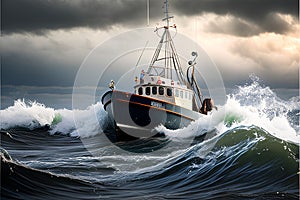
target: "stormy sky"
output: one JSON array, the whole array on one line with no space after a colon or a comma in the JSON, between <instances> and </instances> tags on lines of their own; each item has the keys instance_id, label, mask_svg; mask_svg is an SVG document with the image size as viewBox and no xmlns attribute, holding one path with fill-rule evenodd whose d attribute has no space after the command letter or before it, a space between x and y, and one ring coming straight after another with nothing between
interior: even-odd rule
<instances>
[{"instance_id":1,"label":"stormy sky","mask_svg":"<svg viewBox=\"0 0 300 200\"><path fill-rule=\"evenodd\" d=\"M147 0L1 0L1 66L2 108L13 103L13 99L22 98L36 99L42 101L47 101L52 96L60 103L65 99L70 98L72 86L81 64L89 53L98 45L121 33L139 28L147 27ZM298 0L169 0L171 14L175 17L173 21L178 27L178 32L190 38L201 46L217 66L227 88L232 88L247 81L249 74L255 74L262 79L264 84L278 90L290 91L294 96L299 87L299 60L300 48L299 5ZM162 24L161 20L164 16L163 0L150 0L150 28ZM51 102L51 107L56 102ZM65 106L70 102L66 101Z\"/></svg>"}]
</instances>

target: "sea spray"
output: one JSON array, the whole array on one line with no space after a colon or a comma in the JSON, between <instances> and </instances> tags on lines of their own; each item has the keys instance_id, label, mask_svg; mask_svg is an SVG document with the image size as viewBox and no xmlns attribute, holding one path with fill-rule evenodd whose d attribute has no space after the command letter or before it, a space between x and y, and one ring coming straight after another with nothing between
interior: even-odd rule
<instances>
[{"instance_id":1,"label":"sea spray","mask_svg":"<svg viewBox=\"0 0 300 200\"><path fill-rule=\"evenodd\" d=\"M300 101L299 97L294 97L287 101L280 99L269 87L263 86L259 83L259 78L251 74L250 79L250 83L243 86L238 86L238 89L233 93L227 96L227 100L225 105L218 105L218 110L214 110L206 116L201 117L189 126L182 129L174 130L168 130L161 126L157 129L166 133L165 134L171 138L179 138L194 137L216 128L217 133L221 134L229 130L242 126L256 126L265 130L276 137L286 141L290 141L299 145L300 139L299 117L300 109Z\"/></svg>"},{"instance_id":2,"label":"sea spray","mask_svg":"<svg viewBox=\"0 0 300 200\"><path fill-rule=\"evenodd\" d=\"M101 103L97 103L88 107L87 109L83 110L76 110L60 109L56 110L52 108L47 107L43 104L33 101L27 101L19 99L14 101L14 105L0 111L1 120L0 123L0 129L5 130L18 127L21 128L25 128L31 130L47 126L50 128L49 133L52 134L58 134L69 135L73 137L88 137L92 136L101 132L100 123L99 119L105 116L105 112L102 107ZM74 116L75 115L80 119L75 125ZM98 118L94 118L93 115L95 112Z\"/></svg>"},{"instance_id":3,"label":"sea spray","mask_svg":"<svg viewBox=\"0 0 300 200\"><path fill-rule=\"evenodd\" d=\"M214 110L208 115L201 117L189 126L182 129L174 130L169 130L162 126L157 128L160 132L164 132L167 136L174 140L199 136L209 131L216 130L217 133L221 134L233 128L240 126L256 126L262 128L278 138L296 143L300 142L299 123L300 97L294 97L287 101L280 99L269 87L263 86L259 83L259 79L255 76L250 76L251 83L242 86L238 86L237 90L232 94L228 95L225 105L218 105L219 110ZM45 105L35 102L30 102L26 103L25 100L16 100L13 106L0 111L1 118L0 129L7 129L17 127L21 127L31 129L42 127L46 125L50 126L50 134L58 133L75 137L90 137L101 132L101 126L105 121L107 114L99 102L90 106L86 109L82 110L55 109L46 107ZM77 119L75 124L74 115Z\"/></svg>"},{"instance_id":4,"label":"sea spray","mask_svg":"<svg viewBox=\"0 0 300 200\"><path fill-rule=\"evenodd\" d=\"M239 87L235 93L228 95L226 104L218 106L218 110L200 118L186 128L175 130L168 130L164 127L159 127L176 145L171 145L149 154L136 154L124 152L118 153L115 145L101 146L96 138L99 134L101 123L105 123L106 113L99 102L82 110L52 109L39 104L38 109L29 103L13 106L10 113L5 110L1 111L1 117L11 117L7 127L13 128L22 125L28 129L13 129L2 131L1 140L1 145L11 156L13 162L2 162L3 170L4 190L15 198L32 199L37 195L42 195L50 193L60 198L67 197L82 199L100 198L123 199L135 198L141 194L146 194L145 198L157 198L166 197L173 199L299 199L299 131L299 96L287 101L280 100L269 88L262 86L257 82L253 82L247 85ZM188 147L183 145L187 137L194 137L203 134L208 131L216 131L217 135L212 138ZM86 138L93 142L98 148L99 157L94 156L82 143L82 138ZM32 125L23 122L34 120L37 128L49 123L50 127L49 133L44 129L29 130ZM24 109L31 114L24 120L14 120L14 117L24 116ZM74 120L74 114L77 118L76 124ZM62 197L62 187L64 196Z\"/></svg>"},{"instance_id":5,"label":"sea spray","mask_svg":"<svg viewBox=\"0 0 300 200\"><path fill-rule=\"evenodd\" d=\"M60 115L62 119L59 123L53 126L50 132L51 134L57 133L68 134L73 137L90 137L102 132L100 124L101 123L101 119L105 117L105 114L101 104L99 102L97 103L92 105L87 108L88 109L82 110L70 110L64 109L56 111L60 114ZM76 120L75 122L74 118L75 116ZM98 117L95 117L95 113L96 115Z\"/></svg>"},{"instance_id":6,"label":"sea spray","mask_svg":"<svg viewBox=\"0 0 300 200\"><path fill-rule=\"evenodd\" d=\"M51 124L55 116L55 110L52 108L48 108L44 105L40 103L28 101L30 102L26 103L24 99L19 99L14 102L14 105L0 111L0 115L1 119L0 124L0 129L7 129L15 127L19 127L31 129L31 130L37 128L47 125Z\"/></svg>"},{"instance_id":7,"label":"sea spray","mask_svg":"<svg viewBox=\"0 0 300 200\"><path fill-rule=\"evenodd\" d=\"M287 101L280 99L270 88L266 86L262 86L258 77L251 75L250 77L251 83L243 86L239 86L237 91L229 96L228 94L227 106L226 110L230 112L235 112L230 105L234 103L238 105L239 111L243 119L239 124L249 126L254 125L263 128L271 134L278 138L296 143L300 142L299 122L300 102L299 97L295 97Z\"/></svg>"}]
</instances>

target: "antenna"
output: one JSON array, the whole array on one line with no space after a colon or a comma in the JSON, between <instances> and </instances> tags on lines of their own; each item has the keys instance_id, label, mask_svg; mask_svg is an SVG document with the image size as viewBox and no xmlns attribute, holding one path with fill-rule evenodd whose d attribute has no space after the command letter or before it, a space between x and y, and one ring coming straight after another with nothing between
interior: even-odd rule
<instances>
[{"instance_id":1,"label":"antenna","mask_svg":"<svg viewBox=\"0 0 300 200\"><path fill-rule=\"evenodd\" d=\"M149 0L147 0L147 26L151 25L150 24L150 4Z\"/></svg>"},{"instance_id":2,"label":"antenna","mask_svg":"<svg viewBox=\"0 0 300 200\"><path fill-rule=\"evenodd\" d=\"M165 13L166 17L162 20L165 21L167 21L167 28L169 28L169 19L173 18L175 16L169 16L169 10L168 9L169 5L168 0L167 0L164 2L166 10Z\"/></svg>"}]
</instances>

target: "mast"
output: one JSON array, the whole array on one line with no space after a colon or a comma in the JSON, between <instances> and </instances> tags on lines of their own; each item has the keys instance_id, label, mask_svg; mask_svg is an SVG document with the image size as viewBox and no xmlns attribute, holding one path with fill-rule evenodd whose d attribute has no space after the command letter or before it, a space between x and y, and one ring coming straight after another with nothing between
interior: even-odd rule
<instances>
[{"instance_id":1,"label":"mast","mask_svg":"<svg viewBox=\"0 0 300 200\"><path fill-rule=\"evenodd\" d=\"M170 26L170 19L175 17L169 15L169 4L168 0L164 1L165 7L165 18L162 19L162 21L166 21L166 25L162 27L158 28L157 27L155 31L159 36L158 31L163 28L163 32L161 36L161 38L152 58L150 65L147 72L150 75L155 75L163 77L169 79L173 80L175 77L182 84L186 84L186 83L180 62L179 57L176 51L175 46L173 42L172 36L169 30L171 28L177 29L175 24ZM175 71L175 75L174 73L173 71Z\"/></svg>"},{"instance_id":2,"label":"mast","mask_svg":"<svg viewBox=\"0 0 300 200\"><path fill-rule=\"evenodd\" d=\"M169 19L173 18L174 16L169 17L169 10L168 9L169 5L168 0L167 0L164 2L165 6L165 10L166 8L165 13L166 17L162 20L165 21L167 21L167 27L169 27Z\"/></svg>"}]
</instances>

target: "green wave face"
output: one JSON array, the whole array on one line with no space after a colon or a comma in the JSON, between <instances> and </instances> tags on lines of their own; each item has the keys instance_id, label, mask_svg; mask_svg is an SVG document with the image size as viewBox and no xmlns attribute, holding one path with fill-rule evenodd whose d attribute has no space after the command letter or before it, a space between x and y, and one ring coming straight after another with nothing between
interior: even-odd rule
<instances>
[{"instance_id":1,"label":"green wave face","mask_svg":"<svg viewBox=\"0 0 300 200\"><path fill-rule=\"evenodd\" d=\"M249 167L252 169L262 169L267 166L268 166L267 174L256 174L257 176L276 177L279 181L281 176L282 178L291 177L297 177L299 162L299 146L277 138L260 128L255 126L249 127L238 127L225 132L219 139L215 146L215 151L221 151L219 158L222 159L227 159L234 158L231 163L237 167L245 168ZM297 179L293 178L285 181L294 181ZM257 172L253 171L254 175Z\"/></svg>"},{"instance_id":2,"label":"green wave face","mask_svg":"<svg viewBox=\"0 0 300 200\"><path fill-rule=\"evenodd\" d=\"M58 113L56 113L54 118L53 119L52 123L50 124L52 125L56 125L62 121L62 116Z\"/></svg>"},{"instance_id":3,"label":"green wave face","mask_svg":"<svg viewBox=\"0 0 300 200\"><path fill-rule=\"evenodd\" d=\"M229 127L236 123L240 123L243 119L244 118L240 115L233 113L226 113L224 120L224 124L228 127Z\"/></svg>"}]
</instances>

